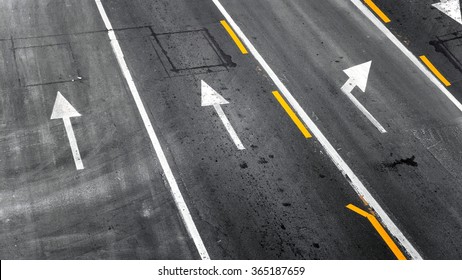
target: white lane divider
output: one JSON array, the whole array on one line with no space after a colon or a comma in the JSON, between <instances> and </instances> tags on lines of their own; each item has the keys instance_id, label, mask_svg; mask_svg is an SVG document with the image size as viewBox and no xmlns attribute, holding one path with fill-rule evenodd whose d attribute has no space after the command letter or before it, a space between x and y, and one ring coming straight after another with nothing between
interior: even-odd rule
<instances>
[{"instance_id":1,"label":"white lane divider","mask_svg":"<svg viewBox=\"0 0 462 280\"><path fill-rule=\"evenodd\" d=\"M231 124L224 112L221 106L230 103L225 99L217 92L205 82L206 81L201 80L201 106L205 107L206 106L213 106L215 109L218 115L222 121L225 127L236 146L240 150L244 150L245 148Z\"/></svg>"},{"instance_id":2,"label":"white lane divider","mask_svg":"<svg viewBox=\"0 0 462 280\"><path fill-rule=\"evenodd\" d=\"M359 0L350 0L382 33L407 57L411 60L411 61L430 81L434 83L437 88L441 90L458 109L462 112L462 105L443 85L415 56L389 31L383 23L378 20L372 12Z\"/></svg>"},{"instance_id":3,"label":"white lane divider","mask_svg":"<svg viewBox=\"0 0 462 280\"><path fill-rule=\"evenodd\" d=\"M148 134L169 185L171 193L184 223L188 233L192 239L202 260L209 260L210 258L188 208L185 202L172 171L169 165L158 138L155 132L132 77L127 65L121 48L106 12L100 0L95 0L96 4L107 29L111 44L113 50L117 59L119 66L128 85Z\"/></svg>"},{"instance_id":4,"label":"white lane divider","mask_svg":"<svg viewBox=\"0 0 462 280\"><path fill-rule=\"evenodd\" d=\"M343 71L349 76L348 81L342 86L341 90L366 117L381 133L388 133L383 127L367 109L356 99L352 93L353 89L357 86L361 91L365 92L368 78L372 61L370 61L365 63L349 68Z\"/></svg>"},{"instance_id":5,"label":"white lane divider","mask_svg":"<svg viewBox=\"0 0 462 280\"><path fill-rule=\"evenodd\" d=\"M324 148L328 155L339 170L347 180L358 195L363 198L376 213L378 217L390 232L405 249L412 259L423 259L417 251L391 219L380 205L374 198L351 169L341 157L336 150L306 113L268 64L266 62L240 28L218 0L212 0L213 2L243 42L250 52L260 64L296 112L305 123L313 134Z\"/></svg>"}]
</instances>

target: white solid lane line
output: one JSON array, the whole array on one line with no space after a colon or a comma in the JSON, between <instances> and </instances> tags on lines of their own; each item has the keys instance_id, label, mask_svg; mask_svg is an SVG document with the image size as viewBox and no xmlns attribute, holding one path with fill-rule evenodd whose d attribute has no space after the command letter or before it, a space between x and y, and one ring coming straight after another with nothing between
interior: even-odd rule
<instances>
[{"instance_id":1,"label":"white solid lane line","mask_svg":"<svg viewBox=\"0 0 462 280\"><path fill-rule=\"evenodd\" d=\"M383 23L378 20L374 14L359 0L350 0L370 21L390 40L398 47L400 51L404 54L410 59L412 63L416 65L418 69L430 79L449 99L461 112L462 110L462 105L445 87L413 54L389 31Z\"/></svg>"},{"instance_id":2,"label":"white solid lane line","mask_svg":"<svg viewBox=\"0 0 462 280\"><path fill-rule=\"evenodd\" d=\"M169 185L172 195L189 235L191 237L202 260L209 260L210 258L188 208L181 193L176 180L169 165L160 143L149 118L138 91L124 58L122 50L118 42L114 31L104 8L100 0L95 0L96 4L107 29L111 44L121 70L128 85L148 134Z\"/></svg>"},{"instance_id":3,"label":"white solid lane line","mask_svg":"<svg viewBox=\"0 0 462 280\"><path fill-rule=\"evenodd\" d=\"M250 52L260 64L293 108L308 127L323 147L333 162L350 184L357 194L365 200L373 210L377 213L378 217L389 231L405 249L411 258L418 259L422 258L415 248L408 240L366 188L355 174L334 148L315 124L309 117L293 96L266 62L240 28L218 0L212 0L217 7L236 33L244 43Z\"/></svg>"}]
</instances>

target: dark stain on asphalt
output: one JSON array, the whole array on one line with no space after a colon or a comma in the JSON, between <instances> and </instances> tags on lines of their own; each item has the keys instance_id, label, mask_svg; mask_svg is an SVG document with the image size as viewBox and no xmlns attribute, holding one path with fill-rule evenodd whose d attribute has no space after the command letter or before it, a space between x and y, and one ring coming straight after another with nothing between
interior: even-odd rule
<instances>
[{"instance_id":1,"label":"dark stain on asphalt","mask_svg":"<svg viewBox=\"0 0 462 280\"><path fill-rule=\"evenodd\" d=\"M404 165L416 167L418 166L418 164L415 160L415 156L413 154L413 156L408 158L396 160L394 162L390 163L386 163L385 166L391 168L396 168L396 166L400 165Z\"/></svg>"}]
</instances>

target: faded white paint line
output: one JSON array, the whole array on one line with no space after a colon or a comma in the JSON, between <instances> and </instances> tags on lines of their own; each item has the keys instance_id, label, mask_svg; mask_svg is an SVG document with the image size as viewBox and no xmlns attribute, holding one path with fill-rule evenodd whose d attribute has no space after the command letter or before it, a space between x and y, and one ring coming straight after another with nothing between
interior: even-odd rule
<instances>
[{"instance_id":1,"label":"faded white paint line","mask_svg":"<svg viewBox=\"0 0 462 280\"><path fill-rule=\"evenodd\" d=\"M401 52L409 58L413 64L415 64L420 71L427 76L428 79L434 83L437 88L441 90L458 109L462 112L462 104L450 93L430 71L426 67L426 66L419 61L416 56L415 56L388 30L382 22L381 23L360 0L350 0L370 21L390 40L398 47Z\"/></svg>"},{"instance_id":2,"label":"faded white paint line","mask_svg":"<svg viewBox=\"0 0 462 280\"><path fill-rule=\"evenodd\" d=\"M245 148L224 112L221 106L230 103L225 99L217 92L204 81L202 79L201 84L201 104L204 108L204 106L213 106L224 125L229 134L236 146L240 150L244 150Z\"/></svg>"},{"instance_id":3,"label":"faded white paint line","mask_svg":"<svg viewBox=\"0 0 462 280\"><path fill-rule=\"evenodd\" d=\"M109 19L103 6L100 0L95 0L96 4L107 29L111 44L121 70L130 90L148 134L169 185L173 198L188 232L194 243L201 259L206 260L210 259L209 255L205 247L185 201L178 186L177 182L169 165L158 138L155 132L132 77L127 65L121 48Z\"/></svg>"},{"instance_id":4,"label":"faded white paint line","mask_svg":"<svg viewBox=\"0 0 462 280\"><path fill-rule=\"evenodd\" d=\"M293 108L308 127L323 147L333 162L348 181L357 194L361 197L372 207L389 231L399 242L405 249L413 259L421 259L420 255L417 251L395 224L380 205L374 198L347 164L341 157L332 145L306 113L300 105L266 62L240 28L218 0L212 0L225 18L243 42L250 52L260 64Z\"/></svg>"},{"instance_id":5,"label":"faded white paint line","mask_svg":"<svg viewBox=\"0 0 462 280\"><path fill-rule=\"evenodd\" d=\"M352 92L355 87L358 87L361 91L365 92L367 84L369 74L372 61L371 61L349 68L343 71L349 76L348 81L343 85L341 89L344 93L352 102L366 117L381 133L388 133L383 127L367 109L353 96Z\"/></svg>"}]
</instances>

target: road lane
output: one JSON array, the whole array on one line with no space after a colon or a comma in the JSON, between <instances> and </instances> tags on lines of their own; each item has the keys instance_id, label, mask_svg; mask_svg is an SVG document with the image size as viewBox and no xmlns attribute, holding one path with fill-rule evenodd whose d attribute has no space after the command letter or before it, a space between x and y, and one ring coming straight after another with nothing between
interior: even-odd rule
<instances>
[{"instance_id":1,"label":"road lane","mask_svg":"<svg viewBox=\"0 0 462 280\"><path fill-rule=\"evenodd\" d=\"M136 105L150 140L155 152L155 154L161 166L177 209L188 232L196 247L198 253L202 260L210 260L210 257L203 243L202 239L192 218L190 212L181 192L179 189L177 181L174 176L156 132L154 130L148 114L139 93L127 64L125 60L123 52L104 7L100 0L95 1L108 33L109 39L115 56L118 62L121 71L130 90L130 92Z\"/></svg>"},{"instance_id":2,"label":"road lane","mask_svg":"<svg viewBox=\"0 0 462 280\"><path fill-rule=\"evenodd\" d=\"M185 230L169 192L165 187L162 170L154 157L142 124L119 71L105 32L98 32L104 29L94 1L1 1L1 18L10 20L0 31L2 60L0 82L1 86L0 175L0 258L7 259L190 259L199 257ZM62 120L50 120L57 91L61 92L82 116L71 120L85 166L85 170L77 171L74 162Z\"/></svg>"},{"instance_id":3,"label":"road lane","mask_svg":"<svg viewBox=\"0 0 462 280\"><path fill-rule=\"evenodd\" d=\"M106 1L108 15L115 29L129 66L142 98L152 114L153 122L164 146L169 147L168 160L183 182L180 186L208 250L212 258L308 259L395 258L371 226L344 207L351 201L363 204L326 156L318 142L305 139L296 126L271 94L275 87L257 63L250 56L243 56L220 23L222 17L209 1L192 2L176 0L167 2L163 5L150 5L151 1L139 1L128 3L124 1ZM222 107L246 148L238 152L218 117L211 111L201 107L201 83L203 79L231 103ZM215 49L216 56L212 56L210 48Z\"/></svg>"},{"instance_id":4,"label":"road lane","mask_svg":"<svg viewBox=\"0 0 462 280\"><path fill-rule=\"evenodd\" d=\"M350 203L359 206L363 204L314 138L306 140L272 94L276 87L254 59L241 53L220 23L223 18L210 1L137 1L107 0L104 4L119 39L129 68L169 162L211 257L218 259L394 259L393 254L367 220L344 208ZM199 258L179 217L137 111L111 49L103 23L92 0L83 1L3 2L5 18L13 20L12 28L1 27L2 72L1 159L2 179L0 201L2 258ZM259 0L227 2L225 6L323 132L414 244L427 258L460 258L459 238L461 229L459 158L450 151L461 143L460 114L446 99L433 94L436 89L347 1L294 1L287 3ZM373 61L367 93L352 92L383 124L390 134L381 135L342 94L340 89L347 78L343 70L368 60ZM53 103L59 89L83 116L73 123L77 139L84 139L81 149L86 171L76 173L62 123L49 121ZM201 107L201 80L205 81L231 103L222 108L247 149L238 152L217 114ZM36 15L28 19L28 12Z\"/></svg>"},{"instance_id":5,"label":"road lane","mask_svg":"<svg viewBox=\"0 0 462 280\"><path fill-rule=\"evenodd\" d=\"M404 248L412 259L421 259L420 255L415 248L404 235L403 233L390 218L381 206L331 144L318 127L312 120L280 79L263 58L218 0L213 0L214 3L223 15L232 25L246 44L255 58L278 88L300 116L305 124L310 128L326 153L357 194L363 201L375 214ZM346 83L351 86L348 91L342 86L342 90L356 106L360 109L364 107L352 96L351 91L356 85L363 91L365 90L370 68L371 62L359 65L343 71L349 76L349 82ZM374 118L367 112L366 116L370 121ZM386 131L380 126L381 134ZM363 109L363 113L367 110Z\"/></svg>"},{"instance_id":6,"label":"road lane","mask_svg":"<svg viewBox=\"0 0 462 280\"><path fill-rule=\"evenodd\" d=\"M287 3L272 1L256 1L252 2L236 1L224 5L267 60L268 59L279 75L287 77L286 83L306 110L315 112L320 121L319 125L350 164L397 222L400 229L404 230L424 256L430 258L460 258L460 245L458 241L462 223L458 201L461 196L460 179L452 174L451 167L457 157L435 159L435 154L418 134L430 130L447 130L455 132L459 131L460 111L445 98L434 94L438 89L427 80L398 49L385 38L351 3L335 1L294 1ZM345 78L341 69L370 59L377 67L371 69L368 94L358 95L360 100L378 119L385 120L384 125L390 133L386 135L380 135L355 112L338 92ZM447 144L442 150L450 155Z\"/></svg>"}]
</instances>

